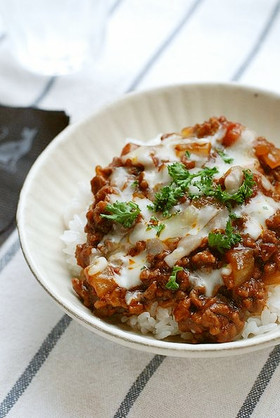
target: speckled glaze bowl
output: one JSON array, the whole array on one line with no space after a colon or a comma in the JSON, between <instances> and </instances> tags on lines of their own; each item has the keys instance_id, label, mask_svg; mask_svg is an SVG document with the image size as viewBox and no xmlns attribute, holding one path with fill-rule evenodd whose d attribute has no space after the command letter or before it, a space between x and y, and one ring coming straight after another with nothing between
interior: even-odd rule
<instances>
[{"instance_id":1,"label":"speckled glaze bowl","mask_svg":"<svg viewBox=\"0 0 280 418\"><path fill-rule=\"evenodd\" d=\"M118 155L127 137L147 140L154 137L159 133L178 131L185 126L201 122L212 116L225 116L230 120L237 121L280 145L280 95L236 84L205 83L197 84L175 85L127 95L116 102L107 106L80 123L70 126L57 136L36 161L29 173L21 192L17 215L18 228L22 247L27 262L38 281L66 313L90 330L111 340L129 347L165 355L185 357L215 357L239 354L260 349L280 343L280 330L248 339L229 343L192 345L187 343L156 340L153 336L140 334L126 329L122 325L112 324L94 316L78 299L71 286L71 277L62 251L63 245L59 237L64 231L63 214L71 198L75 195L80 181L90 181L94 174L95 164L106 165L111 161L112 157Z\"/></svg>"}]
</instances>

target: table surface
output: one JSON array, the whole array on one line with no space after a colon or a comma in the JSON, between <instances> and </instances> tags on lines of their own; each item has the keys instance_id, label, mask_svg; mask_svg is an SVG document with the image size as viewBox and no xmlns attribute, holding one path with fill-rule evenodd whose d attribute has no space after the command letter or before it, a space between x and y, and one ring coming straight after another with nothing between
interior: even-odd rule
<instances>
[{"instance_id":1,"label":"table surface","mask_svg":"<svg viewBox=\"0 0 280 418\"><path fill-rule=\"evenodd\" d=\"M0 248L0 337L0 417L127 417L269 417L279 417L280 347L241 356L221 359L179 359L144 353L119 346L91 333L64 314L35 281L23 258L15 230ZM8 36L0 38L0 103L13 106L37 106L43 109L65 110L70 116L72 123L81 120L104 105L131 91L180 82L207 81L235 81L280 92L280 64L279 53L280 31L280 0L174 0L111 0L109 6L107 30L102 52L98 59L92 59L80 73L59 77L47 77L31 74L18 66L9 51Z\"/></svg>"}]
</instances>

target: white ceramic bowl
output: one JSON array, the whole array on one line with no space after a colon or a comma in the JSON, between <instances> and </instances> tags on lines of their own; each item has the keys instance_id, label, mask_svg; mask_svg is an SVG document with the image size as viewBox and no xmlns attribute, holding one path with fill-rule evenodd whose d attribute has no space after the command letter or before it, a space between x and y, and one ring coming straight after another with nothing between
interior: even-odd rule
<instances>
[{"instance_id":1,"label":"white ceramic bowl","mask_svg":"<svg viewBox=\"0 0 280 418\"><path fill-rule=\"evenodd\" d=\"M78 181L88 181L93 177L95 164L107 165L115 155L119 155L126 137L144 139L154 138L158 133L178 131L185 126L204 121L210 117L224 115L230 120L241 122L251 129L280 145L280 97L273 93L234 84L207 83L201 84L177 85L131 94L104 108L84 121L69 127L59 134L39 157L30 171L21 192L17 215L18 226L22 248L27 261L33 273L39 282L65 312L92 331L118 343L134 348L166 355L186 357L216 357L244 353L280 343L280 331L230 343L194 345L183 343L161 341L149 336L126 330L120 326L110 324L94 316L80 301L72 290L70 276L62 250L63 246L59 238L64 229L63 213L77 189Z\"/></svg>"}]
</instances>

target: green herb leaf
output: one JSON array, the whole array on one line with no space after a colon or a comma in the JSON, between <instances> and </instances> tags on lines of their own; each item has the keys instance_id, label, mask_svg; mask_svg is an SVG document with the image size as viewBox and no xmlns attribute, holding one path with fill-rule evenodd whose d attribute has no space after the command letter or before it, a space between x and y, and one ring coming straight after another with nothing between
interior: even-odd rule
<instances>
[{"instance_id":1,"label":"green herb leaf","mask_svg":"<svg viewBox=\"0 0 280 418\"><path fill-rule=\"evenodd\" d=\"M192 182L193 179L201 177L199 181L192 183L202 192L198 194L189 194L190 198L198 197L201 194L205 194L209 195L212 184L212 178L214 174L218 172L217 168L205 168L196 173L191 174L182 163L178 162L168 165L168 172L172 179L172 184L163 187L159 192L155 194L155 198L153 205L149 205L148 208L156 212L162 212L165 217L169 215L169 210L178 203L179 200L184 196Z\"/></svg>"},{"instance_id":2,"label":"green herb leaf","mask_svg":"<svg viewBox=\"0 0 280 418\"><path fill-rule=\"evenodd\" d=\"M234 159L228 156L224 151L225 150L220 149L216 149L216 151L218 154L223 160L226 164L229 164L233 162L234 160Z\"/></svg>"},{"instance_id":3,"label":"green herb leaf","mask_svg":"<svg viewBox=\"0 0 280 418\"><path fill-rule=\"evenodd\" d=\"M200 179L192 183L193 185L197 187L200 193L189 193L189 197L192 199L197 198L202 195L207 196L213 196L215 193L215 189L213 183L213 178L214 174L218 173L218 169L215 167L211 168L206 168L197 173L201 174L200 175Z\"/></svg>"},{"instance_id":4,"label":"green herb leaf","mask_svg":"<svg viewBox=\"0 0 280 418\"><path fill-rule=\"evenodd\" d=\"M253 173L249 170L244 170L244 181L236 193L231 194L221 188L221 185L216 185L213 181L213 175L219 172L216 167L210 168L207 167L195 173L190 173L182 163L178 162L168 165L168 172L172 179L172 183L160 189L158 193L155 194L155 199L152 205L149 205L148 208L156 212L162 212L165 217L167 217L171 208L176 205L181 198L182 198L186 193L191 200L202 196L212 196L230 208L233 202L241 204L253 194L253 187L255 183L253 179ZM199 190L190 192L188 191L190 186L194 186Z\"/></svg>"},{"instance_id":5,"label":"green herb leaf","mask_svg":"<svg viewBox=\"0 0 280 418\"><path fill-rule=\"evenodd\" d=\"M185 152L185 156L188 158L190 158L191 153L189 152L191 151L186 150Z\"/></svg>"},{"instance_id":6,"label":"green herb leaf","mask_svg":"<svg viewBox=\"0 0 280 418\"><path fill-rule=\"evenodd\" d=\"M136 180L131 183L131 187L136 188L137 188L139 184L138 180Z\"/></svg>"},{"instance_id":7,"label":"green herb leaf","mask_svg":"<svg viewBox=\"0 0 280 418\"><path fill-rule=\"evenodd\" d=\"M156 227L157 233L156 232L157 237L159 237L161 233L165 228L166 225L162 223L160 224Z\"/></svg>"},{"instance_id":8,"label":"green herb leaf","mask_svg":"<svg viewBox=\"0 0 280 418\"><path fill-rule=\"evenodd\" d=\"M162 223L161 224L157 218L153 216L153 217L150 218L150 220L149 224L148 224L146 229L149 230L153 228L156 230L156 236L159 237L161 233L165 228L166 225Z\"/></svg>"},{"instance_id":9,"label":"green herb leaf","mask_svg":"<svg viewBox=\"0 0 280 418\"><path fill-rule=\"evenodd\" d=\"M149 205L148 208L156 212L162 212L165 217L169 216L169 211L172 207L176 205L179 199L184 196L184 190L180 187L178 187L171 185L167 186L164 186L160 191L155 194L155 199L152 205Z\"/></svg>"},{"instance_id":10,"label":"green herb leaf","mask_svg":"<svg viewBox=\"0 0 280 418\"><path fill-rule=\"evenodd\" d=\"M251 171L249 170L244 170L243 172L244 176L244 180L242 184L239 188L238 191L233 194L229 194L228 192L222 190L221 186L219 185L216 189L214 194L215 198L225 204L229 204L230 207L230 202L233 201L239 204L241 204L248 198L253 194L253 186L255 185L255 181L253 179L253 175Z\"/></svg>"},{"instance_id":11,"label":"green herb leaf","mask_svg":"<svg viewBox=\"0 0 280 418\"><path fill-rule=\"evenodd\" d=\"M244 178L244 180L237 193L239 193L239 195L242 195L244 201L253 194L253 188L255 184L255 182L253 178L253 172L252 174L251 170L243 170Z\"/></svg>"},{"instance_id":12,"label":"green herb leaf","mask_svg":"<svg viewBox=\"0 0 280 418\"><path fill-rule=\"evenodd\" d=\"M126 228L130 228L134 223L136 219L140 213L140 208L136 203L131 201L127 202L122 202L116 201L115 203L106 205L106 210L111 213L110 215L106 214L99 215L104 218L109 219L118 223L122 225Z\"/></svg>"},{"instance_id":13,"label":"green herb leaf","mask_svg":"<svg viewBox=\"0 0 280 418\"><path fill-rule=\"evenodd\" d=\"M233 212L229 214L230 219L233 220L240 219L240 215L239 217L236 213Z\"/></svg>"},{"instance_id":14,"label":"green herb leaf","mask_svg":"<svg viewBox=\"0 0 280 418\"><path fill-rule=\"evenodd\" d=\"M165 287L170 290L177 290L179 288L179 284L176 281L177 272L182 271L183 271L183 267L178 266L174 266L171 274L167 283Z\"/></svg>"},{"instance_id":15,"label":"green herb leaf","mask_svg":"<svg viewBox=\"0 0 280 418\"><path fill-rule=\"evenodd\" d=\"M172 179L175 184L186 189L188 186L190 182L193 177L183 164L179 162L177 162L168 166L168 172Z\"/></svg>"},{"instance_id":16,"label":"green herb leaf","mask_svg":"<svg viewBox=\"0 0 280 418\"><path fill-rule=\"evenodd\" d=\"M224 234L220 233L216 233L210 232L208 235L208 245L211 247L216 249L222 254L227 250L231 248L236 244L241 241L241 237L239 233L234 233L234 230L230 220L228 220L226 226L225 232Z\"/></svg>"},{"instance_id":17,"label":"green herb leaf","mask_svg":"<svg viewBox=\"0 0 280 418\"><path fill-rule=\"evenodd\" d=\"M195 186L203 192L212 188L212 179L214 174L218 173L218 169L216 167L210 168L207 167L201 170L196 173L191 174L182 163L175 163L169 166L168 165L168 170L169 174L173 180L174 183L180 187L185 191L188 189L191 184ZM198 180L192 183L192 179L198 178Z\"/></svg>"}]
</instances>

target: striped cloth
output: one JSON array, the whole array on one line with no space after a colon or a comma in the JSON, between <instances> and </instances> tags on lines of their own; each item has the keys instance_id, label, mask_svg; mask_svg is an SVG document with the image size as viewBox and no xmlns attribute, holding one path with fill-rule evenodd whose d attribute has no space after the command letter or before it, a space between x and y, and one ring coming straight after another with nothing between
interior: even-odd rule
<instances>
[{"instance_id":1,"label":"striped cloth","mask_svg":"<svg viewBox=\"0 0 280 418\"><path fill-rule=\"evenodd\" d=\"M17 233L13 232L0 249L0 417L93 417L97 418L146 417L279 417L280 403L278 388L280 381L280 347L241 356L221 359L179 359L139 352L119 346L93 334L64 315L33 278L20 251ZM64 109L71 117L72 122L80 120L107 102L111 101L132 90L177 82L212 80L228 81L232 80L280 91L280 65L279 52L280 30L280 0L173 0L111 0L108 16L108 28L102 55L79 73L58 78L33 75L20 68L10 54L6 36L0 38L0 100L2 104L21 106L37 106L44 109Z\"/></svg>"}]
</instances>

